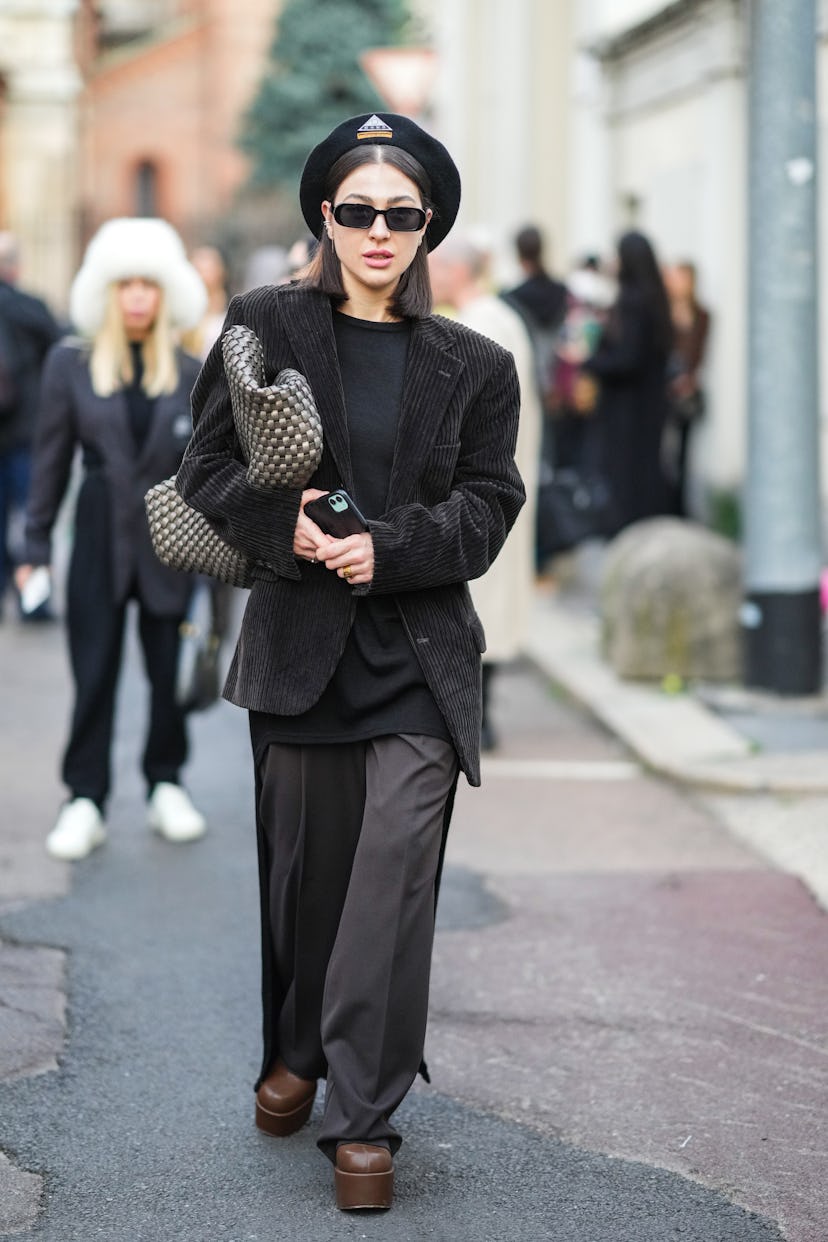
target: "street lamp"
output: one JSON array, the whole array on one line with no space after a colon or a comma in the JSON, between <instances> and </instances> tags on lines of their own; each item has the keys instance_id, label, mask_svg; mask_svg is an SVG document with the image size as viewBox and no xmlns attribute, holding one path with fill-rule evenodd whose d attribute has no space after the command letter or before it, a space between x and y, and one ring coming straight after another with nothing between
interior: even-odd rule
<instances>
[{"instance_id":1,"label":"street lamp","mask_svg":"<svg viewBox=\"0 0 828 1242\"><path fill-rule=\"evenodd\" d=\"M359 56L361 67L383 101L393 112L416 119L426 112L437 69L437 54L432 48L411 46L367 49Z\"/></svg>"}]
</instances>

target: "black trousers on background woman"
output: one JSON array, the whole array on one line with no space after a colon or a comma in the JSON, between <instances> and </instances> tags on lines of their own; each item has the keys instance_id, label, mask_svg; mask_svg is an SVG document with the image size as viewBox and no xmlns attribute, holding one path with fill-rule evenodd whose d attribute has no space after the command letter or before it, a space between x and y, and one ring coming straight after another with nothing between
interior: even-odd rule
<instances>
[{"instance_id":1,"label":"black trousers on background woman","mask_svg":"<svg viewBox=\"0 0 828 1242\"><path fill-rule=\"evenodd\" d=\"M77 520L78 532L67 583L66 620L71 668L76 689L69 740L63 758L62 777L73 797L87 797L103 808L110 788L112 737L128 600L116 602L113 598L108 519L95 494L99 480L88 478L79 498ZM176 783L187 756L186 718L174 698L182 618L152 615L133 591L130 597L137 600L139 636L151 692L150 711L142 767L149 789L161 780Z\"/></svg>"},{"instance_id":2,"label":"black trousers on background woman","mask_svg":"<svg viewBox=\"0 0 828 1242\"><path fill-rule=\"evenodd\" d=\"M398 1149L401 1139L389 1120L416 1076L423 1055L435 913L435 889L447 809L457 781L458 765L454 748L443 739L407 733L339 744L270 744L259 760L258 807L263 914L265 1074L278 1054L292 1072L308 1080L327 1076L324 1118L317 1143L333 1161L338 1143L358 1141Z\"/></svg>"}]
</instances>

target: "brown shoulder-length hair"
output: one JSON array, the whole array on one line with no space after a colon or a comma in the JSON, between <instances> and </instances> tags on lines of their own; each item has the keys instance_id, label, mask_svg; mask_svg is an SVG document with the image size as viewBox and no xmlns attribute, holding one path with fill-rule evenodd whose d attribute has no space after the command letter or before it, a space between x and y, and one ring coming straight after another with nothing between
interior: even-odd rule
<instances>
[{"instance_id":1,"label":"brown shoulder-length hair","mask_svg":"<svg viewBox=\"0 0 828 1242\"><path fill-rule=\"evenodd\" d=\"M416 159L400 148L376 143L348 151L331 166L325 185L324 198L333 203L336 192L346 177L357 168L369 162L387 163L398 169L416 185L420 193L424 210L434 210L430 197L430 181L426 172ZM420 245L411 263L401 276L388 305L388 312L398 318L425 318L432 312L432 293L425 245ZM348 298L342 280L341 265L327 232L323 228L320 241L310 261L300 274L300 284L327 293L338 306Z\"/></svg>"}]
</instances>

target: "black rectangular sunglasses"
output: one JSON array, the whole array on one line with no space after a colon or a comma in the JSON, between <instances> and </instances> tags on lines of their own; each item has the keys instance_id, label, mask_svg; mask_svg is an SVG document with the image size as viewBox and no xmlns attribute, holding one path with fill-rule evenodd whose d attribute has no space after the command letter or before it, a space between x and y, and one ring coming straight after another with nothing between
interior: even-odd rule
<instances>
[{"instance_id":1,"label":"black rectangular sunglasses","mask_svg":"<svg viewBox=\"0 0 828 1242\"><path fill-rule=\"evenodd\" d=\"M336 222L344 227L367 230L372 226L377 215L383 215L388 229L393 232L417 231L424 227L427 218L424 210L415 207L401 206L379 209L367 204L355 203L342 203L333 208L333 216Z\"/></svg>"}]
</instances>

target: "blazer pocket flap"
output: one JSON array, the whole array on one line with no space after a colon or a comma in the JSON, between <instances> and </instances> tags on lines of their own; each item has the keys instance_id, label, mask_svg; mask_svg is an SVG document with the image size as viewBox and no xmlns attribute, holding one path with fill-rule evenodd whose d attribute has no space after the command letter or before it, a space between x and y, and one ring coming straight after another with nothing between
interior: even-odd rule
<instances>
[{"instance_id":1,"label":"blazer pocket flap","mask_svg":"<svg viewBox=\"0 0 828 1242\"><path fill-rule=\"evenodd\" d=\"M474 614L469 620L469 628L478 651L482 654L486 651L487 645L483 625L478 615Z\"/></svg>"}]
</instances>

